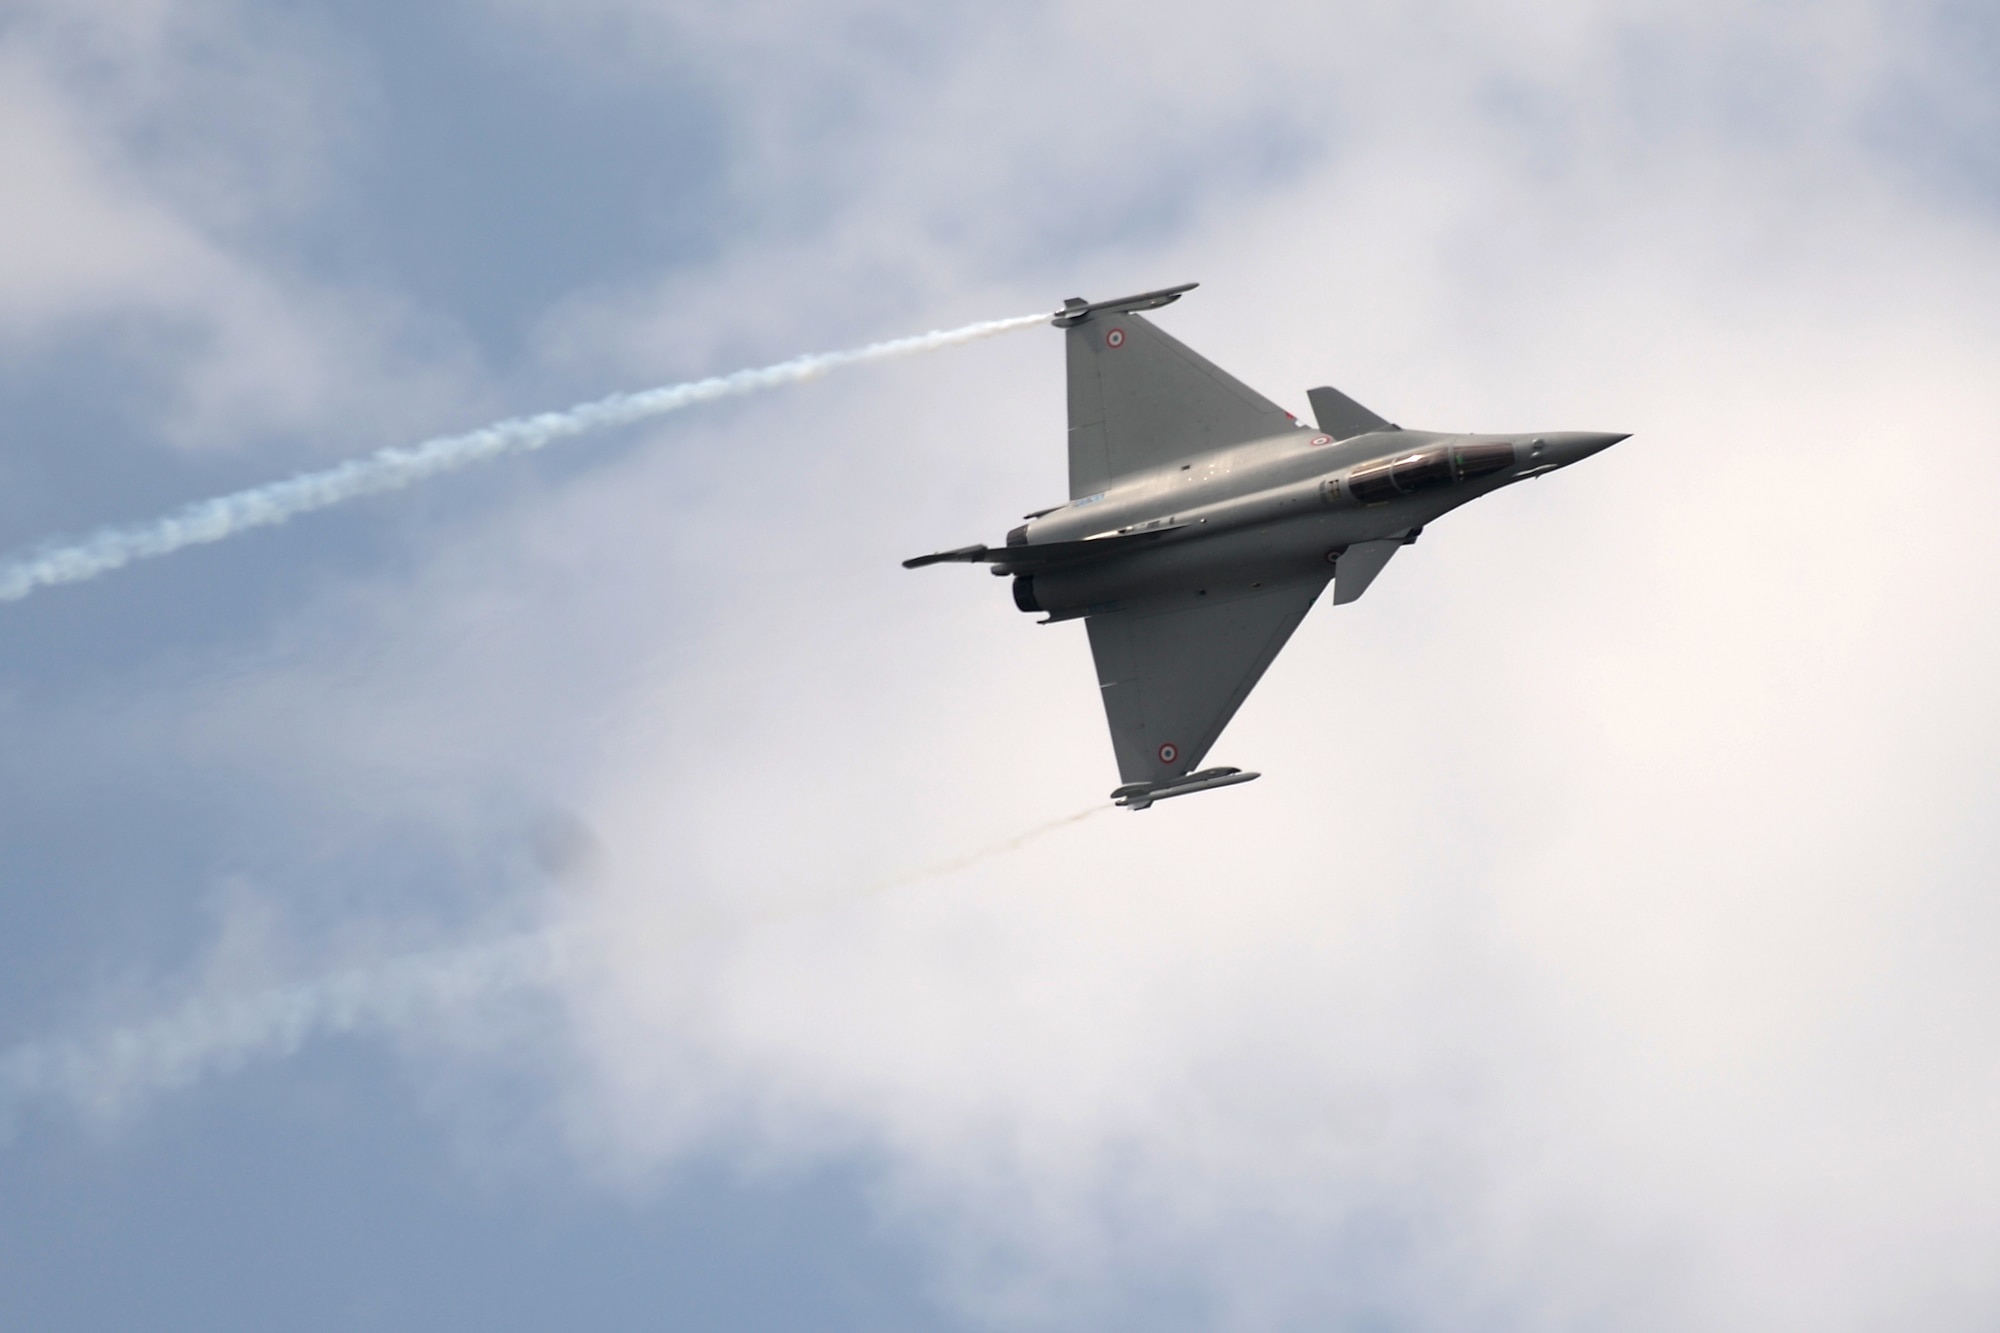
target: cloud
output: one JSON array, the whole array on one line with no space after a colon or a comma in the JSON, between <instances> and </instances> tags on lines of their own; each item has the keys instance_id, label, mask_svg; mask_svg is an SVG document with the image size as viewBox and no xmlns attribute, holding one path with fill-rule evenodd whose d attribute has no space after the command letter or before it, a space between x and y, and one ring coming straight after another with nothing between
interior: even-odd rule
<instances>
[{"instance_id":1,"label":"cloud","mask_svg":"<svg viewBox=\"0 0 2000 1333\"><path fill-rule=\"evenodd\" d=\"M1954 1327L1990 1313L1991 1180L1966 1158L1993 1086L1978 881L1995 627L1981 608L1994 395L1984 387L1996 263L1989 223L1913 196L1854 127L1882 84L1925 56L1919 33L1866 6L1768 16L1556 10L1514 19L1442 6L1397 13L1038 11L995 42L977 17L904 70L896 50L796 14L757 75L776 90L773 161L821 141L782 113L851 95L827 151L856 177L827 228L852 268L911 244L935 284L1035 280L1102 210L1084 292L1193 275L1207 284L1162 322L1283 400L1326 378L1411 425L1634 429L1612 455L1443 522L1356 609L1313 618L1217 752L1271 774L1259 786L1081 830L937 893L746 941L665 973L654 962L688 900L763 901L941 848L1111 785L1082 636L1020 622L985 580L898 576L888 557L990 533L1061 490L1059 358L1024 346L867 386L792 422L752 414L731 436L760 444L749 484L725 440L654 549L677 586L699 569L699 613L654 686L637 688L582 797L616 867L589 908L619 946L571 996L592 1081L568 1094L579 1153L621 1176L723 1144L748 1155L854 1152L885 1162L893 1208L934 1238L960 1299L1000 1323L1079 1327L1129 1317L1149 1289L1230 1328L1379 1319L1405 1325L1860 1326L1902 1309ZM1202 132L1232 117L1305 135L1313 145L1249 187ZM1169 226L1127 221L1178 152ZM1025 254L1006 238L1047 224L1056 241Z\"/></svg>"},{"instance_id":2,"label":"cloud","mask_svg":"<svg viewBox=\"0 0 2000 1333\"><path fill-rule=\"evenodd\" d=\"M231 3L19 5L0 41L0 164L11 184L0 207L7 245L0 257L0 337L22 357L87 346L105 353L128 393L133 380L153 391L153 434L184 446L237 444L261 433L312 431L340 401L349 433L366 423L398 427L478 390L463 348L388 293L316 281L269 242L322 204L343 153L344 71L337 43L314 43L310 25L254 15Z\"/></svg>"},{"instance_id":3,"label":"cloud","mask_svg":"<svg viewBox=\"0 0 2000 1333\"><path fill-rule=\"evenodd\" d=\"M710 267L575 296L542 327L552 361L738 364L791 321L841 331L1200 277L1162 323L1283 402L1326 380L1411 426L1634 430L1616 451L1440 522L1356 607L1314 613L1215 754L1265 771L1258 785L1090 822L934 886L683 948L690 916L770 913L978 846L1098 800L1115 780L1080 631L1019 618L999 585L962 570L900 571L899 556L984 538L1061 495L1062 391L1054 337L990 343L648 432L646 443L437 532L418 568L358 582L290 613L250 672L172 698L176 751L267 775L293 801L486 825L480 784L543 791L598 831L601 869L561 905L611 941L601 965L560 985L568 1034L544 1053L571 1151L585 1169L629 1189L697 1153L784 1164L845 1155L880 1165L884 1212L934 1245L942 1284L970 1315L1004 1325L1716 1327L1984 1326L1994 1308L1990 945L1991 527L1995 249L1990 217L1917 189L1869 128L1882 91L1945 62L1922 15L1882 8L1066 7L936 10L509 5L493 11L585 74L701 78L733 109L734 187L756 218Z\"/></svg>"}]
</instances>

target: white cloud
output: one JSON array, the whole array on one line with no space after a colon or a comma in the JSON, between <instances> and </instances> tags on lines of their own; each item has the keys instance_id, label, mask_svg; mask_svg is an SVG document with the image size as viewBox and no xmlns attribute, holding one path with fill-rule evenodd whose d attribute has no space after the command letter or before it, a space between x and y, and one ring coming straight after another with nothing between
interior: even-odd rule
<instances>
[{"instance_id":1,"label":"white cloud","mask_svg":"<svg viewBox=\"0 0 2000 1333\"><path fill-rule=\"evenodd\" d=\"M1284 402L1328 378L1411 426L1635 430L1617 451L1439 523L1357 607L1312 617L1216 753L1269 774L1256 786L1086 823L943 884L766 920L1097 801L1114 779L1080 631L1019 618L999 584L958 569L900 572L896 557L997 532L1062 489L1060 359L1052 336L985 345L673 426L565 489L448 533L417 577L310 608L276 637L316 646L191 709L200 743L345 798L437 802L499 770L580 808L605 845L603 874L559 909L608 930L605 964L565 988L576 1047L557 1056L574 1150L593 1172L626 1183L702 1149L783 1165L848 1152L885 1164L885 1208L934 1242L954 1297L1002 1325L1128 1323L1149 1290L1175 1293L1202 1324L1745 1327L1984 1326L2000 1298L1988 897L1996 623L1988 602L1996 248L1990 221L1937 212L1855 137L1871 96L1928 57L1900 12L1862 5L1761 10L1465 9L1057 8L957 13L908 29L893 9L596 7L588 22L624 25L615 69L700 70L740 114L742 190L787 217L651 299L583 294L547 326L550 355L712 370L717 348L828 345L781 322L872 334L1192 275L1207 284L1162 322ZM736 936L691 935L717 913L768 922ZM1268 136L1302 146L1266 164L1232 161ZM279 756L270 726L313 704Z\"/></svg>"},{"instance_id":2,"label":"white cloud","mask_svg":"<svg viewBox=\"0 0 2000 1333\"><path fill-rule=\"evenodd\" d=\"M318 433L337 415L343 448L352 451L357 426L414 431L446 402L477 392L463 349L387 294L325 287L273 254L267 238L322 203L343 148L344 105L359 98L336 45L312 43L310 30L224 3L158 0L155 4L20 5L0 39L0 169L9 185L0 198L0 337L19 355L89 346L110 350L122 374L163 387L161 436L184 445L238 444L262 432Z\"/></svg>"},{"instance_id":3,"label":"white cloud","mask_svg":"<svg viewBox=\"0 0 2000 1333\"><path fill-rule=\"evenodd\" d=\"M1376 1317L1415 1324L1860 1328L1909 1311L1937 1327L1982 1324L2000 1296L1985 1110L1995 1092L1983 948L1996 928L1979 887L1996 643L1982 588L1995 549L1980 517L1994 429L1991 226L1912 200L1852 132L1875 89L1922 50L1886 11L1860 6L1747 17L1570 10L1495 16L1437 5L1419 13L1045 11L981 20L894 79L897 50L792 9L740 72L801 121L835 89L856 99L826 151L858 176L822 235L849 272L913 250L936 294L990 289L1005 230L1090 211L1093 171L1123 190L1184 150L1190 197L1173 228L1104 237L1087 290L1196 275L1209 284L1164 321L1287 402L1326 377L1411 425L1634 429L1635 439L1586 467L1444 521L1354 610L1314 616L1217 753L1267 770L1259 786L1084 826L954 882L691 950L675 944L690 905L758 913L1075 808L1113 782L1080 633L1027 626L988 580L894 571L893 556L992 533L1060 491L1059 361L1050 345L989 349L701 431L648 558L702 607L624 720L582 803L608 846L609 880L586 910L621 942L608 967L571 995L595 1080L570 1095L580 1152L616 1175L722 1142L753 1158L857 1151L886 1162L896 1203L950 1262L959 1297L1002 1322L1114 1323L1148 1285L1192 1289L1232 1328ZM1314 148L1251 187L1205 156L1228 117L1307 135ZM758 286L759 241L660 318L722 300L782 308L811 245L783 252ZM628 304L615 319L578 307L565 337L655 338ZM822 140L775 112L773 162Z\"/></svg>"}]
</instances>

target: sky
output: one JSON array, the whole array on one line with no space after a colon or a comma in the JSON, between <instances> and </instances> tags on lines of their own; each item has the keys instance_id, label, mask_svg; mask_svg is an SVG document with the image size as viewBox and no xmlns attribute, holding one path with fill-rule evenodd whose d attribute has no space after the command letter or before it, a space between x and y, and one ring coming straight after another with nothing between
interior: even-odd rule
<instances>
[{"instance_id":1,"label":"sky","mask_svg":"<svg viewBox=\"0 0 2000 1333\"><path fill-rule=\"evenodd\" d=\"M622 392L1191 280L1203 284L1158 323L1293 411L1323 382L1408 427L1633 432L1617 449L1436 523L1352 607L1315 609L1211 756L1264 779L1138 814L1098 809L1117 780L1080 626L1039 627L976 570L899 568L902 557L998 536L1065 494L1059 338L1037 327L603 431L0 605L0 1328L1460 1331L1990 1328L2000 1313L2000 894L1995 894L2000 435L2000 18L1965 3L936 4L551 0L0 0L0 551L17 552L365 454Z\"/></svg>"}]
</instances>

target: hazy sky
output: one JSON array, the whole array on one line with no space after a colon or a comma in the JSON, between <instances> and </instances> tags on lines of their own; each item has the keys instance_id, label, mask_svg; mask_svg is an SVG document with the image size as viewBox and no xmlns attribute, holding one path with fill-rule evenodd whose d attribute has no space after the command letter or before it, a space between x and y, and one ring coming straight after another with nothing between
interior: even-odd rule
<instances>
[{"instance_id":1,"label":"hazy sky","mask_svg":"<svg viewBox=\"0 0 2000 1333\"><path fill-rule=\"evenodd\" d=\"M2000 18L1979 4L1020 4L0 0L0 547L8 551L513 414L1090 297L1200 279L1160 323L1293 410L1323 382L1411 427L1633 431L1617 450L1438 523L1352 608L1317 608L1212 756L1268 775L1254 786L1080 822L942 877L884 887L1091 807L1117 782L1081 627L1039 628L977 570L900 570L902 556L995 537L1065 491L1060 339L1036 329L608 432L0 607L0 1326L11 1329L1691 1330L1989 1329L2000 1315L2000 729L2000 373Z\"/></svg>"}]
</instances>

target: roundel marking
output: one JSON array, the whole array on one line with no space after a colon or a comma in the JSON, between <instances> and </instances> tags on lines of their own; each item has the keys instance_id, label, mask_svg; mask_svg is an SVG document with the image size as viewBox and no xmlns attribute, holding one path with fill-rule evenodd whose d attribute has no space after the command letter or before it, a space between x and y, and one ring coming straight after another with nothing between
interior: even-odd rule
<instances>
[{"instance_id":1,"label":"roundel marking","mask_svg":"<svg viewBox=\"0 0 2000 1333\"><path fill-rule=\"evenodd\" d=\"M1106 335L1105 341L1108 346L1114 349L1121 347L1125 341L1125 332L1120 328L1112 328Z\"/></svg>"},{"instance_id":2,"label":"roundel marking","mask_svg":"<svg viewBox=\"0 0 2000 1333\"><path fill-rule=\"evenodd\" d=\"M1320 446L1328 444L1332 442L1331 435L1321 434L1314 437L1309 443L1313 446Z\"/></svg>"},{"instance_id":3,"label":"roundel marking","mask_svg":"<svg viewBox=\"0 0 2000 1333\"><path fill-rule=\"evenodd\" d=\"M1178 758L1179 754L1178 747L1170 742L1160 745L1158 752L1158 757L1161 763L1172 765Z\"/></svg>"}]
</instances>

